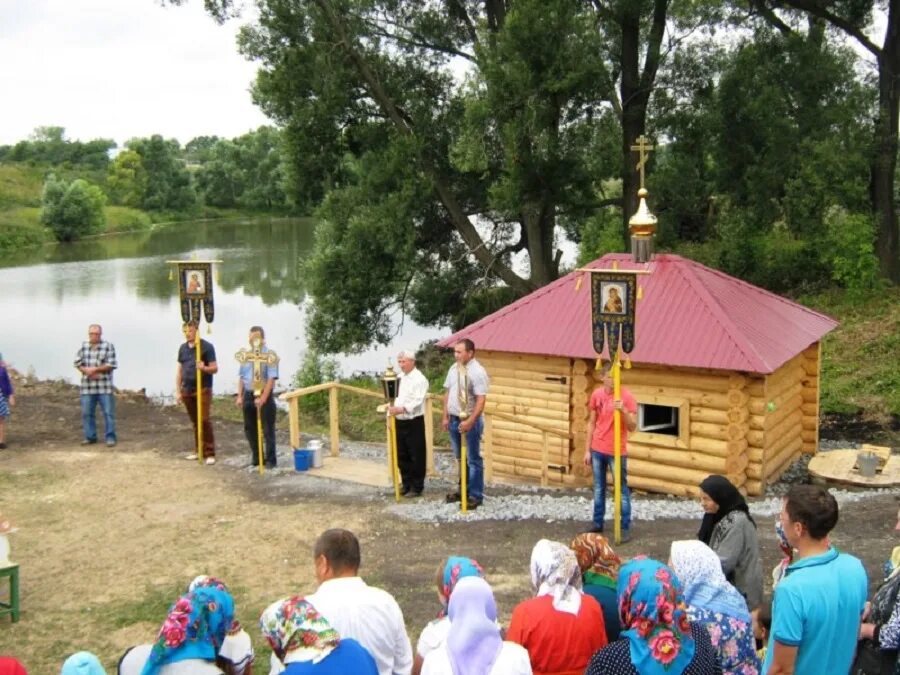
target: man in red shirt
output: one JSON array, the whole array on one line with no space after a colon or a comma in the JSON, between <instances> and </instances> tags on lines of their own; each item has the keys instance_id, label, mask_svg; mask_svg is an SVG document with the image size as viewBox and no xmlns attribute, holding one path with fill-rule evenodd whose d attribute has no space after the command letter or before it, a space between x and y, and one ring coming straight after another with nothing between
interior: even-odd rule
<instances>
[{"instance_id":1,"label":"man in red shirt","mask_svg":"<svg viewBox=\"0 0 900 675\"><path fill-rule=\"evenodd\" d=\"M627 436L629 431L634 431L637 425L637 405L634 398L626 388L620 388L620 399L613 399L613 382L610 364L605 364L601 370L603 386L594 390L589 401L588 440L584 456L584 464L592 467L594 484L593 532L603 532L604 527L607 469L614 472L614 410L621 410L621 429L622 542L628 541L630 537L631 514L630 491L627 486Z\"/></svg>"}]
</instances>

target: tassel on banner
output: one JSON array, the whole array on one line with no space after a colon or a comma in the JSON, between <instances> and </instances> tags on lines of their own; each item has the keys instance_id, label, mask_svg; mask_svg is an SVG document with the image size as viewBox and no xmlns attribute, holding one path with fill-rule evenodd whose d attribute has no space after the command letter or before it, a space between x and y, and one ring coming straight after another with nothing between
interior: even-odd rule
<instances>
[{"instance_id":1,"label":"tassel on banner","mask_svg":"<svg viewBox=\"0 0 900 675\"><path fill-rule=\"evenodd\" d=\"M643 286L639 284L637 290L636 299L638 300L642 300L643 298Z\"/></svg>"},{"instance_id":2,"label":"tassel on banner","mask_svg":"<svg viewBox=\"0 0 900 675\"><path fill-rule=\"evenodd\" d=\"M580 290L582 284L583 278L583 274L578 276L576 282L575 286L575 290L576 292Z\"/></svg>"},{"instance_id":3,"label":"tassel on banner","mask_svg":"<svg viewBox=\"0 0 900 675\"><path fill-rule=\"evenodd\" d=\"M220 272L219 267L215 267L215 282L220 285Z\"/></svg>"},{"instance_id":4,"label":"tassel on banner","mask_svg":"<svg viewBox=\"0 0 900 675\"><path fill-rule=\"evenodd\" d=\"M626 370L630 370L632 368L632 364L630 360L630 357L626 355L626 357L624 363L624 367Z\"/></svg>"},{"instance_id":5,"label":"tassel on banner","mask_svg":"<svg viewBox=\"0 0 900 675\"><path fill-rule=\"evenodd\" d=\"M169 281L174 281L174 271L172 267L170 267L168 278Z\"/></svg>"},{"instance_id":6,"label":"tassel on banner","mask_svg":"<svg viewBox=\"0 0 900 675\"><path fill-rule=\"evenodd\" d=\"M207 323L207 335L211 335L212 333L212 327L211 323Z\"/></svg>"},{"instance_id":7,"label":"tassel on banner","mask_svg":"<svg viewBox=\"0 0 900 675\"><path fill-rule=\"evenodd\" d=\"M597 358L595 362L595 370L599 371L602 367L602 358Z\"/></svg>"}]
</instances>

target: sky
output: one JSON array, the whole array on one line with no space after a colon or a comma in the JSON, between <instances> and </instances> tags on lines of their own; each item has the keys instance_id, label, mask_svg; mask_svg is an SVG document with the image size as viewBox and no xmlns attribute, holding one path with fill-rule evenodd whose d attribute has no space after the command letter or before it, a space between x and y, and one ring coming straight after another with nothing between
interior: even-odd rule
<instances>
[{"instance_id":1,"label":"sky","mask_svg":"<svg viewBox=\"0 0 900 675\"><path fill-rule=\"evenodd\" d=\"M235 37L241 24L249 22L250 15L219 25L203 11L203 0L188 0L181 6L162 5L160 0L0 0L0 144L11 144L27 138L37 126L63 126L70 141L112 137L120 146L129 139L157 134L177 139L183 144L200 134L232 138L270 122L251 101L249 90L257 68L237 52Z\"/></svg>"}]
</instances>

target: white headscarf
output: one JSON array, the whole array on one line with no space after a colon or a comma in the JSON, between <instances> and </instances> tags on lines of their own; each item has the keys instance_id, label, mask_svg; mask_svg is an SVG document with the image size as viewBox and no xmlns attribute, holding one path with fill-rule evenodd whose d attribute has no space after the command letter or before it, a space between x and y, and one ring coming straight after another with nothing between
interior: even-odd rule
<instances>
[{"instance_id":1,"label":"white headscarf","mask_svg":"<svg viewBox=\"0 0 900 675\"><path fill-rule=\"evenodd\" d=\"M580 568L574 552L562 543L542 539L537 542L532 552L530 565L532 584L537 596L552 595L552 606L557 610L577 615L580 608L582 596L582 581Z\"/></svg>"}]
</instances>

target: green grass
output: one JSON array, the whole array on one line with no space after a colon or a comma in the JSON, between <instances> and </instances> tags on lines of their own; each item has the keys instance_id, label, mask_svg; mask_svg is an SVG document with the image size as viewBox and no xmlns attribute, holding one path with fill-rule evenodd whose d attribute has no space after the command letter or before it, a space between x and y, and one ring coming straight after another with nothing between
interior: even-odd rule
<instances>
[{"instance_id":1,"label":"green grass","mask_svg":"<svg viewBox=\"0 0 900 675\"><path fill-rule=\"evenodd\" d=\"M107 206L103 209L106 217L106 233L124 232L148 229L152 226L152 219L148 214L142 211L128 207L120 206Z\"/></svg>"},{"instance_id":2,"label":"green grass","mask_svg":"<svg viewBox=\"0 0 900 675\"><path fill-rule=\"evenodd\" d=\"M900 288L892 287L886 289L873 291L864 296L840 290L832 290L801 298L801 302L840 321L840 325L824 339L823 346L821 409L823 413L859 414L865 419L885 427L889 427L892 416L900 416Z\"/></svg>"},{"instance_id":3,"label":"green grass","mask_svg":"<svg viewBox=\"0 0 900 675\"><path fill-rule=\"evenodd\" d=\"M15 207L27 206L40 207L44 177L46 172L46 168L17 163L13 164L0 163L0 211Z\"/></svg>"}]
</instances>

